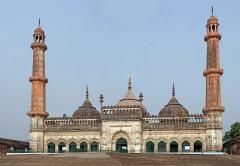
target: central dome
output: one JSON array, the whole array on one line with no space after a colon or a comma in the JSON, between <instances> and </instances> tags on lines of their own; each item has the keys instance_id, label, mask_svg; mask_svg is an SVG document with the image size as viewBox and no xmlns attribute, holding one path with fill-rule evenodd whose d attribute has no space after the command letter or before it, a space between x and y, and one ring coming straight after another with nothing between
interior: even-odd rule
<instances>
[{"instance_id":1,"label":"central dome","mask_svg":"<svg viewBox=\"0 0 240 166\"><path fill-rule=\"evenodd\" d=\"M174 85L173 83L173 88L172 97L168 104L159 112L159 116L170 117L179 117L188 116L189 114L188 110L180 104L176 98L175 97L175 90Z\"/></svg>"},{"instance_id":2,"label":"central dome","mask_svg":"<svg viewBox=\"0 0 240 166\"><path fill-rule=\"evenodd\" d=\"M115 105L120 106L139 106L141 103L139 99L133 95L131 87L131 80L129 79L128 91L127 92L124 96L123 99L122 99Z\"/></svg>"},{"instance_id":3,"label":"central dome","mask_svg":"<svg viewBox=\"0 0 240 166\"><path fill-rule=\"evenodd\" d=\"M89 98L88 89L87 87L86 94L86 98L81 107L78 108L73 114L73 118L82 119L100 119L100 112L94 107L93 106L91 102L88 98Z\"/></svg>"},{"instance_id":4,"label":"central dome","mask_svg":"<svg viewBox=\"0 0 240 166\"><path fill-rule=\"evenodd\" d=\"M142 106L145 113L147 112L147 110L143 103L142 99L139 98L139 99L133 95L131 83L131 78L129 78L128 86L128 90L126 94L124 95L123 99L120 100L116 105L116 106L123 107L135 106L138 107ZM140 95L142 97L143 97L141 93Z\"/></svg>"}]
</instances>

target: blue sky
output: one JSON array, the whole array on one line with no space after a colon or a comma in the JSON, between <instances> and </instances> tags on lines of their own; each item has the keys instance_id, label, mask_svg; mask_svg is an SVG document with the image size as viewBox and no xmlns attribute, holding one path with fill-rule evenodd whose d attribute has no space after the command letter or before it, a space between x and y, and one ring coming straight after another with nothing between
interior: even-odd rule
<instances>
[{"instance_id":1,"label":"blue sky","mask_svg":"<svg viewBox=\"0 0 240 166\"><path fill-rule=\"evenodd\" d=\"M203 39L205 34L205 26L213 4L215 9L214 13L219 19L222 38L220 45L221 66L224 70L224 74L221 80L223 105L226 109L223 115L224 130L229 129L230 124L240 119L239 108L239 87L240 83L239 72L239 63L240 15L239 9L240 1L234 0L230 1L218 0L214 1L206 0L197 1L187 0L123 0L119 1L113 0L58 1L54 0L50 1L45 0L39 1L15 1L9 0L0 2L0 28L1 34L0 43L0 74L1 78L0 85L0 137L28 140L29 119L26 114L30 108L31 83L27 81L31 74L32 58L32 51L30 47L33 31L37 26L39 16L41 20L41 26L45 30L48 49L46 53L46 74L49 80L47 87L47 110L51 116L62 116L65 112L69 117L81 105L85 97L85 87L89 85L90 98L94 105L99 108L99 95L103 92L105 99L104 105L114 105L122 98L127 89L128 76L132 77L133 90L136 96L142 91L144 95L144 102L150 114L158 114L161 108L168 103L171 97L172 82L175 82L177 99L192 113L202 113L205 100L205 79L202 74L206 64L206 44Z\"/></svg>"}]
</instances>

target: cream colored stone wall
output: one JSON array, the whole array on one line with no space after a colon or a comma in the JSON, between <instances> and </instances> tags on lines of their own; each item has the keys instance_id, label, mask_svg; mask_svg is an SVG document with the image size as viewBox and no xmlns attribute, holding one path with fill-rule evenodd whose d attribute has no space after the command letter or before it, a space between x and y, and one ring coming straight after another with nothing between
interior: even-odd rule
<instances>
[{"instance_id":1,"label":"cream colored stone wall","mask_svg":"<svg viewBox=\"0 0 240 166\"><path fill-rule=\"evenodd\" d=\"M71 131L67 132L45 132L44 138L44 142L45 152L47 152L48 144L48 143L53 142L55 145L55 151L58 152L58 145L61 141L62 142L66 144L66 150L68 153L69 149L69 145L72 141L76 143L77 145L77 149L79 149L82 142L86 142L88 146L88 151L90 151L90 148L91 142L95 141L98 143L98 147L101 147L99 146L100 140L100 132L95 132L87 131L83 132L75 131L77 132ZM102 149L97 149L100 150Z\"/></svg>"},{"instance_id":2,"label":"cream colored stone wall","mask_svg":"<svg viewBox=\"0 0 240 166\"><path fill-rule=\"evenodd\" d=\"M141 152L141 133L142 129L141 126L141 121L103 121L102 124L102 129L101 146L102 151L115 151L117 138L118 139L122 137L126 139L128 143L128 152L139 153Z\"/></svg>"},{"instance_id":3,"label":"cream colored stone wall","mask_svg":"<svg viewBox=\"0 0 240 166\"><path fill-rule=\"evenodd\" d=\"M39 152L43 152L44 150L44 140L43 142L44 138L44 127L43 129L44 118L40 116L35 116L30 118L30 132L29 130L30 138L30 147L32 151Z\"/></svg>"},{"instance_id":4,"label":"cream colored stone wall","mask_svg":"<svg viewBox=\"0 0 240 166\"><path fill-rule=\"evenodd\" d=\"M202 147L204 152L206 149L206 131L204 130L180 130L178 131L143 131L142 136L143 134L142 141L142 152L146 152L146 144L148 141L152 141L154 144L154 152L158 152L158 144L160 141L164 141L166 144L166 151L169 152L170 152L170 144L172 141L176 141L178 144L178 151L181 152L182 152L182 142L187 141L190 143L190 151L193 152L194 150L194 142L198 140L202 142L203 146Z\"/></svg>"}]
</instances>

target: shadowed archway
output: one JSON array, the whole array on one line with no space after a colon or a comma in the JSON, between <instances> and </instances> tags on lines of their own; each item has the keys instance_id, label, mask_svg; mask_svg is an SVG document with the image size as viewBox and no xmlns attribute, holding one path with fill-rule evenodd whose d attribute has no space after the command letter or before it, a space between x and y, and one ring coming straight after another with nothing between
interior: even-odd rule
<instances>
[{"instance_id":1,"label":"shadowed archway","mask_svg":"<svg viewBox=\"0 0 240 166\"><path fill-rule=\"evenodd\" d=\"M116 152L124 153L128 153L128 147L127 140L125 138L121 137L122 138L117 139L116 144Z\"/></svg>"}]
</instances>

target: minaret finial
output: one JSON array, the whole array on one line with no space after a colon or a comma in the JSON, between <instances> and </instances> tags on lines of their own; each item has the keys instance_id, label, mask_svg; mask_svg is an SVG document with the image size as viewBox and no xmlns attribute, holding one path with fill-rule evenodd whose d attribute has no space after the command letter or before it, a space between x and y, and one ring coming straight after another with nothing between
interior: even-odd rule
<instances>
[{"instance_id":1,"label":"minaret finial","mask_svg":"<svg viewBox=\"0 0 240 166\"><path fill-rule=\"evenodd\" d=\"M173 81L172 94L173 98L175 95L175 86Z\"/></svg>"},{"instance_id":2,"label":"minaret finial","mask_svg":"<svg viewBox=\"0 0 240 166\"><path fill-rule=\"evenodd\" d=\"M41 27L40 17L38 21L38 26Z\"/></svg>"},{"instance_id":3,"label":"minaret finial","mask_svg":"<svg viewBox=\"0 0 240 166\"><path fill-rule=\"evenodd\" d=\"M214 13L214 8L213 5L211 10L212 16Z\"/></svg>"},{"instance_id":4,"label":"minaret finial","mask_svg":"<svg viewBox=\"0 0 240 166\"><path fill-rule=\"evenodd\" d=\"M89 97L88 85L86 88L86 99L90 98Z\"/></svg>"},{"instance_id":5,"label":"minaret finial","mask_svg":"<svg viewBox=\"0 0 240 166\"><path fill-rule=\"evenodd\" d=\"M131 90L132 86L131 85L131 77L129 77L128 86L128 90Z\"/></svg>"}]
</instances>

